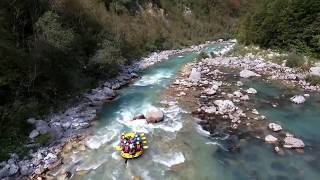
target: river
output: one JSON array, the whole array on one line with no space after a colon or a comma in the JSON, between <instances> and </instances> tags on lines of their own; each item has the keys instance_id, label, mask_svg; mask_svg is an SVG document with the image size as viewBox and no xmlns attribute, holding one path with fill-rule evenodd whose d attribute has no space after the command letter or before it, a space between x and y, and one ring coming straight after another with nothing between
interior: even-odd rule
<instances>
[{"instance_id":1,"label":"river","mask_svg":"<svg viewBox=\"0 0 320 180\"><path fill-rule=\"evenodd\" d=\"M224 146L228 146L228 139L225 139L225 143L208 138L208 132L202 130L190 113L180 107L174 97L163 96L163 92L174 80L178 72L183 65L195 59L197 55L193 53L187 53L180 55L172 56L169 60L153 66L140 73L141 78L119 91L118 97L110 103L105 104L99 113L99 117L91 129L92 134L86 142L86 150L76 150L65 155L63 166L52 172L48 175L60 180L62 172L69 171L73 174L72 179L88 179L92 180L109 179L129 180L138 175L144 179L193 179L204 180L208 179L229 180L252 179L308 179L312 180L320 178L320 153L319 149L320 139L320 132L318 128L320 124L320 111L319 96L312 94L304 105L293 105L286 99L295 90L284 88L278 85L258 81L258 82L248 80L244 86L253 87L258 90L258 94L252 101L260 113L280 124L283 128L288 130L304 140L307 146L303 155L292 150L282 156L275 153L272 146L264 143L260 140L253 138L247 139L240 151L229 153ZM131 131L145 132L149 143L149 148L141 158L130 160L126 164L114 147L119 143L119 137L122 132ZM134 115L147 112L146 110L153 107L159 107L165 112L165 121L158 124L142 124L138 121L131 121ZM218 51L225 47L221 44L215 44L206 48L206 52ZM273 108L269 102L273 99L279 103L278 108Z\"/></svg>"}]
</instances>

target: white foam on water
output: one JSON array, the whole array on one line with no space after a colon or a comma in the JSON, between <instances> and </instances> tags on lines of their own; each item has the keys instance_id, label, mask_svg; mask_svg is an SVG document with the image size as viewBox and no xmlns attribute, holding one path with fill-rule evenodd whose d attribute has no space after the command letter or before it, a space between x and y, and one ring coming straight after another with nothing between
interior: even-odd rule
<instances>
[{"instance_id":1,"label":"white foam on water","mask_svg":"<svg viewBox=\"0 0 320 180\"><path fill-rule=\"evenodd\" d=\"M111 130L102 135L95 135L89 138L91 139L87 140L85 144L88 148L93 149L97 149L101 147L103 145L109 142L114 139L117 133L116 130Z\"/></svg>"},{"instance_id":2,"label":"white foam on water","mask_svg":"<svg viewBox=\"0 0 320 180\"><path fill-rule=\"evenodd\" d=\"M217 146L221 148L226 151L228 151L224 146L217 142L208 142L205 144L210 145L212 145Z\"/></svg>"},{"instance_id":3,"label":"white foam on water","mask_svg":"<svg viewBox=\"0 0 320 180\"><path fill-rule=\"evenodd\" d=\"M142 78L133 84L133 85L138 86L146 86L155 84L159 84L163 79L167 79L173 76L173 74L172 72L168 72L159 70L156 74L150 75L145 75L141 77Z\"/></svg>"},{"instance_id":4,"label":"white foam on water","mask_svg":"<svg viewBox=\"0 0 320 180\"><path fill-rule=\"evenodd\" d=\"M199 125L197 123L196 128L197 132L201 135L207 137L211 136L210 135L210 132L205 130Z\"/></svg>"},{"instance_id":5,"label":"white foam on water","mask_svg":"<svg viewBox=\"0 0 320 180\"><path fill-rule=\"evenodd\" d=\"M76 168L76 171L85 171L94 170L96 169L109 160L109 158L97 158L94 160L89 160L88 158L87 162L85 162L80 165Z\"/></svg>"},{"instance_id":6,"label":"white foam on water","mask_svg":"<svg viewBox=\"0 0 320 180\"><path fill-rule=\"evenodd\" d=\"M118 122L128 127L133 131L139 132L150 133L154 131L154 129L161 129L165 131L172 132L177 132L184 126L179 117L179 112L180 114L181 110L174 102L169 102L170 106L169 108L161 108L165 115L165 117L164 121L156 124L149 124L145 121L141 120L138 120L132 121L134 114L140 114L138 113L146 114L146 111L150 109L157 108L150 104L146 103L139 107L139 109L126 108L120 109L122 110L117 113L119 113L119 117L117 119Z\"/></svg>"},{"instance_id":7,"label":"white foam on water","mask_svg":"<svg viewBox=\"0 0 320 180\"><path fill-rule=\"evenodd\" d=\"M177 57L182 58L185 57L181 55Z\"/></svg>"},{"instance_id":8,"label":"white foam on water","mask_svg":"<svg viewBox=\"0 0 320 180\"><path fill-rule=\"evenodd\" d=\"M119 152L116 151L111 154L111 155L113 159L117 160L121 160L121 157Z\"/></svg>"},{"instance_id":9,"label":"white foam on water","mask_svg":"<svg viewBox=\"0 0 320 180\"><path fill-rule=\"evenodd\" d=\"M164 165L168 167L172 167L172 166L180 164L185 162L185 158L182 152L176 152L172 153L167 153L163 155L154 155L153 157L153 161Z\"/></svg>"}]
</instances>

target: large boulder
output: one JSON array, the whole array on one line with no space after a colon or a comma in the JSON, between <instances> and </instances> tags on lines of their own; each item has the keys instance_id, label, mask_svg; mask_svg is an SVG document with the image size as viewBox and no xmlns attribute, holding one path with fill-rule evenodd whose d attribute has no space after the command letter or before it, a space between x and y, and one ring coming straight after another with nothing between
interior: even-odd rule
<instances>
[{"instance_id":1,"label":"large boulder","mask_svg":"<svg viewBox=\"0 0 320 180\"><path fill-rule=\"evenodd\" d=\"M268 128L274 131L275 132L283 130L282 129L282 128L279 124L273 123L269 123L268 127L270 127Z\"/></svg>"},{"instance_id":2,"label":"large boulder","mask_svg":"<svg viewBox=\"0 0 320 180\"><path fill-rule=\"evenodd\" d=\"M316 67L311 67L310 69L310 73L311 75L320 76L320 66L314 66Z\"/></svg>"},{"instance_id":3,"label":"large boulder","mask_svg":"<svg viewBox=\"0 0 320 180\"><path fill-rule=\"evenodd\" d=\"M199 70L198 72L196 68L192 68L192 70L189 76L189 80L196 83L201 79L201 73Z\"/></svg>"},{"instance_id":4,"label":"large boulder","mask_svg":"<svg viewBox=\"0 0 320 180\"><path fill-rule=\"evenodd\" d=\"M146 116L145 116L148 123L157 123L163 121L164 117L164 116L163 112L159 109L155 108L151 108L153 109L149 109L146 113Z\"/></svg>"},{"instance_id":5,"label":"large boulder","mask_svg":"<svg viewBox=\"0 0 320 180\"><path fill-rule=\"evenodd\" d=\"M303 148L305 145L303 141L301 139L295 138L291 136L287 136L284 140L284 144L283 147L288 148Z\"/></svg>"},{"instance_id":6,"label":"large boulder","mask_svg":"<svg viewBox=\"0 0 320 180\"><path fill-rule=\"evenodd\" d=\"M236 109L236 107L232 101L228 100L215 100L214 103L218 108L217 108L219 113L222 114L231 113L235 111Z\"/></svg>"},{"instance_id":7,"label":"large boulder","mask_svg":"<svg viewBox=\"0 0 320 180\"><path fill-rule=\"evenodd\" d=\"M246 70L242 70L240 73L240 77L245 78L255 77L259 77L262 76L252 71L245 69Z\"/></svg>"},{"instance_id":8,"label":"large boulder","mask_svg":"<svg viewBox=\"0 0 320 180\"><path fill-rule=\"evenodd\" d=\"M268 143L272 144L277 142L279 140L277 138L271 135L267 135L265 138L265 142Z\"/></svg>"},{"instance_id":9,"label":"large boulder","mask_svg":"<svg viewBox=\"0 0 320 180\"><path fill-rule=\"evenodd\" d=\"M304 96L300 95L297 95L290 98L290 99L293 103L300 104L304 103L306 101Z\"/></svg>"}]
</instances>

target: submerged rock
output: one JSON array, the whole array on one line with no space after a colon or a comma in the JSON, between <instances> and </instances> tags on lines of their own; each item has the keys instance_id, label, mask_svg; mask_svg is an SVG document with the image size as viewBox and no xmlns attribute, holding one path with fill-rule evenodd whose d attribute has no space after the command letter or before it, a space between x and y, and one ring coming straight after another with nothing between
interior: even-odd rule
<instances>
[{"instance_id":1,"label":"submerged rock","mask_svg":"<svg viewBox=\"0 0 320 180\"><path fill-rule=\"evenodd\" d=\"M259 77L262 76L252 71L245 69L246 70L242 70L240 73L240 77L245 78L255 77Z\"/></svg>"},{"instance_id":2,"label":"submerged rock","mask_svg":"<svg viewBox=\"0 0 320 180\"><path fill-rule=\"evenodd\" d=\"M145 117L146 117L148 123L157 123L163 121L164 117L164 115L162 111L161 110L156 108L151 108L153 109L149 109L147 112Z\"/></svg>"},{"instance_id":3,"label":"submerged rock","mask_svg":"<svg viewBox=\"0 0 320 180\"><path fill-rule=\"evenodd\" d=\"M283 130L281 129L283 128L279 125L275 123L271 123L268 125L269 129L273 130L275 132Z\"/></svg>"},{"instance_id":4,"label":"submerged rock","mask_svg":"<svg viewBox=\"0 0 320 180\"><path fill-rule=\"evenodd\" d=\"M300 95L297 95L290 98L290 99L293 103L300 104L304 103L306 101L304 96Z\"/></svg>"},{"instance_id":5,"label":"submerged rock","mask_svg":"<svg viewBox=\"0 0 320 180\"><path fill-rule=\"evenodd\" d=\"M271 135L267 135L265 138L265 142L270 143L272 144L277 142L279 140L277 138Z\"/></svg>"},{"instance_id":6,"label":"submerged rock","mask_svg":"<svg viewBox=\"0 0 320 180\"><path fill-rule=\"evenodd\" d=\"M292 137L293 136L289 136L284 139L284 143L283 147L288 148L303 148L305 146L304 142L300 139Z\"/></svg>"}]
</instances>

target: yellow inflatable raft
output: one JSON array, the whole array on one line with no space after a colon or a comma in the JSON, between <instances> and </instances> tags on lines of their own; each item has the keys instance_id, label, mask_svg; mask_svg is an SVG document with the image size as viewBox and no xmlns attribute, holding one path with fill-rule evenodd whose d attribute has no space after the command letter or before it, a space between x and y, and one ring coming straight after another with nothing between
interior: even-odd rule
<instances>
[{"instance_id":1,"label":"yellow inflatable raft","mask_svg":"<svg viewBox=\"0 0 320 180\"><path fill-rule=\"evenodd\" d=\"M116 150L120 151L122 157L126 159L131 159L140 157L143 153L145 149L148 149L147 142L146 138L144 133L129 132L124 134L124 138L127 139L131 137L135 137L136 134L140 135L142 144L141 143L142 148L141 151L135 152L134 154L126 153L122 150L121 146L121 142L117 147L116 145Z\"/></svg>"}]
</instances>

